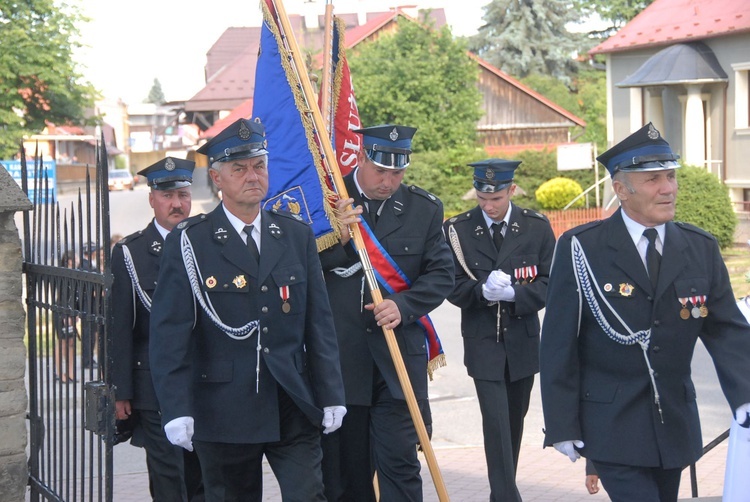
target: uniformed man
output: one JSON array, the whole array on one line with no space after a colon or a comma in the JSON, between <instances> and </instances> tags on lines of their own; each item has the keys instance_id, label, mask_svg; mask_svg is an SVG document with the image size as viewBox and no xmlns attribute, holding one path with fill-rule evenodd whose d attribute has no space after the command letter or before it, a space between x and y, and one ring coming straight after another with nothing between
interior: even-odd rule
<instances>
[{"instance_id":1,"label":"uniformed man","mask_svg":"<svg viewBox=\"0 0 750 502\"><path fill-rule=\"evenodd\" d=\"M538 313L544 307L555 238L548 220L538 212L520 208L510 202L515 190L514 173L521 161L488 159L470 164L474 169L473 180L478 206L447 221L444 226L444 233L453 250L456 286L447 300L461 308L461 328L464 344L464 362L470 375L474 380L482 416L485 451L492 501L521 501L515 481L525 416L528 410L535 375L539 368L538 358L540 325Z\"/></svg>"},{"instance_id":2,"label":"uniformed man","mask_svg":"<svg viewBox=\"0 0 750 502\"><path fill-rule=\"evenodd\" d=\"M358 167L344 179L349 197L338 202L342 227L341 243L320 253L334 314L340 350L348 413L342 429L335 435L324 438L324 475L328 500L374 501L373 470L377 471L380 500L393 501L422 500L422 485L416 447L417 436L382 329L386 327L394 331L416 399L426 406L428 350L420 319L442 303L453 287L453 266L449 249L442 236L443 207L437 198L416 186L401 184L409 162L414 128L396 125L383 125L354 131L362 135L363 150L358 153ZM357 255L350 241L348 224L366 221L365 237L379 243L381 251L369 254L375 269L383 270L383 264L390 259L401 285L380 277L384 300L376 306L372 302Z\"/></svg>"},{"instance_id":3,"label":"uniformed man","mask_svg":"<svg viewBox=\"0 0 750 502\"><path fill-rule=\"evenodd\" d=\"M158 402L153 388L149 360L149 325L152 298L156 287L165 237L175 225L189 216L191 208L191 185L194 162L172 157L167 157L137 173L147 178L150 189L149 202L155 216L146 228L122 239L113 247L112 258L113 285L112 290L113 316L113 361L112 382L115 386L116 406L116 418L122 420L133 419L135 428L131 444L145 448L150 492L154 501L202 500L202 488L200 470L196 455L173 445L168 441L162 428Z\"/></svg>"},{"instance_id":4,"label":"uniformed man","mask_svg":"<svg viewBox=\"0 0 750 502\"><path fill-rule=\"evenodd\" d=\"M750 405L750 327L738 309L716 239L696 226L674 222L678 158L656 128L649 123L597 158L611 172L613 189L622 206L611 217L567 231L558 241L549 282L540 353L542 398L546 432L545 445L551 445L574 461L581 454L592 461L604 488L613 501L677 501L681 470L701 457L702 445L695 387L691 379L691 360L698 337L712 356L724 393L739 422L748 425Z\"/></svg>"},{"instance_id":5,"label":"uniformed man","mask_svg":"<svg viewBox=\"0 0 750 502\"><path fill-rule=\"evenodd\" d=\"M260 204L267 192L269 171L264 128L260 121L239 119L197 150L208 157L211 179L222 192L223 200L211 213L198 215L178 224L165 243L157 289L153 300L150 351L152 373L167 436L173 444L196 450L200 459L207 501L260 501L257 475L265 454L278 480L284 500L324 500L321 468L320 429L328 433L338 428L346 411L333 321L312 228L288 214L261 210Z\"/></svg>"}]
</instances>

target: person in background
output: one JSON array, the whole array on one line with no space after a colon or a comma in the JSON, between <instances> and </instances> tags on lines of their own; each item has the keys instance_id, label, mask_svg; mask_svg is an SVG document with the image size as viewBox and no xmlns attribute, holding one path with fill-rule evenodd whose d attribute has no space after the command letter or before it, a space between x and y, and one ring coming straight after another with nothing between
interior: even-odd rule
<instances>
[{"instance_id":1,"label":"person in background","mask_svg":"<svg viewBox=\"0 0 750 502\"><path fill-rule=\"evenodd\" d=\"M78 337L77 317L63 312L55 312L53 318L57 339L54 351L56 373L54 378L63 383L76 382L75 363L75 342ZM78 306L77 295L73 281L68 279L62 281L58 292L57 305L67 310L76 310ZM75 269L75 257L73 251L65 251L60 258L60 267Z\"/></svg>"},{"instance_id":2,"label":"person in background","mask_svg":"<svg viewBox=\"0 0 750 502\"><path fill-rule=\"evenodd\" d=\"M716 238L692 225L672 221L675 215L678 157L650 122L597 158L612 176L612 187L622 206L611 217L570 229L559 238L550 275L540 351L540 382L546 434L544 442L575 461L581 455L591 460L609 497L615 502L676 502L683 468L699 459L703 446L694 385L691 379L691 359L699 337L711 356L726 398L740 425L750 425L750 327L738 309Z\"/></svg>"},{"instance_id":3,"label":"person in background","mask_svg":"<svg viewBox=\"0 0 750 502\"><path fill-rule=\"evenodd\" d=\"M461 332L464 344L464 361L469 375L473 378L482 415L484 446L492 501L521 501L515 480L523 432L524 419L529 407L534 376L539 370L539 311L545 307L547 285L555 242L553 231L547 218L537 212L516 206L510 201L517 187L513 181L519 161L499 159L488 159L471 164L478 206L445 222L444 233L452 249L455 266L455 287L447 300L461 308Z\"/></svg>"},{"instance_id":4,"label":"person in background","mask_svg":"<svg viewBox=\"0 0 750 502\"><path fill-rule=\"evenodd\" d=\"M283 500L324 500L321 466L321 430L326 434L339 428L346 411L335 330L312 228L288 213L261 210L261 202L267 193L269 178L268 153L264 127L258 120L238 119L197 150L208 157L212 181L222 192L223 200L211 213L194 216L178 224L165 241L157 288L152 301L150 349L151 371L166 434L171 443L199 453L207 502L262 500L262 462L265 455L279 483Z\"/></svg>"},{"instance_id":5,"label":"person in background","mask_svg":"<svg viewBox=\"0 0 750 502\"><path fill-rule=\"evenodd\" d=\"M417 434L382 329L388 328L394 331L415 396L425 419L430 422L427 398L428 351L425 333L418 321L443 302L453 287L453 266L449 249L442 236L443 207L438 198L416 186L401 183L410 160L412 138L417 129L398 125L382 125L353 131L362 135L363 148L358 154L358 167L343 179L351 198L338 200L337 207L342 230L340 243L320 253L327 289L332 303L341 358L348 414L340 431L323 438L323 469L327 500L332 501L374 501L373 474L377 471L380 501L422 500L422 483L417 452ZM407 288L401 289L382 283L383 301L375 306L367 287L358 255L350 241L349 224L356 224L361 218L366 222L370 238L379 243L382 251L369 257L376 267L390 258Z\"/></svg>"},{"instance_id":6,"label":"person in background","mask_svg":"<svg viewBox=\"0 0 750 502\"><path fill-rule=\"evenodd\" d=\"M164 242L169 232L181 221L189 216L191 208L191 187L194 162L177 158L167 157L137 173L146 178L150 187L149 200L154 216L146 228L116 241L112 255L113 353L112 382L115 387L116 415L117 420L134 419L134 430L131 445L145 448L150 492L154 501L203 501L200 467L196 454L170 444L162 428L159 404L152 383L149 356L150 323L151 305L157 282Z\"/></svg>"}]
</instances>

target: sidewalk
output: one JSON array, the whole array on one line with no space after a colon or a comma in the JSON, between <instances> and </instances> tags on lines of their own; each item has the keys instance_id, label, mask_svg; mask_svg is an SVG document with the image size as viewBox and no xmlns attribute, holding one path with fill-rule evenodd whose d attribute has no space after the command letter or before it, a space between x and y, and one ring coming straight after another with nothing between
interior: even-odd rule
<instances>
[{"instance_id":1,"label":"sidewalk","mask_svg":"<svg viewBox=\"0 0 750 502\"><path fill-rule=\"evenodd\" d=\"M602 488L597 495L589 495L584 486L584 464L582 459L573 463L551 448L545 449L524 445L521 452L518 476L518 486L524 501L555 502L601 502L609 500ZM438 447L433 448L449 499L453 502L486 502L489 497L489 486L487 480L483 448L475 446L461 447ZM699 493L703 500L721 500L726 452L726 441L697 463ZM114 480L114 501L119 502L142 502L149 499L147 477L144 458L141 471L118 475L116 465ZM264 462L264 501L281 501L278 485L268 464ZM425 502L435 502L439 501L425 458L421 456ZM689 472L687 468L683 474L679 499L691 499ZM124 445L117 447L120 454L124 447L139 453L143 450Z\"/></svg>"}]
</instances>

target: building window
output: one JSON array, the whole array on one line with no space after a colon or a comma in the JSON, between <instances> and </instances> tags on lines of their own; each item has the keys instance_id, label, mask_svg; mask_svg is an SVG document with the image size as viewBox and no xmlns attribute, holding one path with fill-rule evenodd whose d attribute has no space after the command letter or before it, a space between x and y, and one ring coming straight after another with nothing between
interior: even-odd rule
<instances>
[{"instance_id":1,"label":"building window","mask_svg":"<svg viewBox=\"0 0 750 502\"><path fill-rule=\"evenodd\" d=\"M750 63L740 63L732 65L735 76L735 91L734 102L735 124L735 129L740 130L745 130L750 134Z\"/></svg>"}]
</instances>

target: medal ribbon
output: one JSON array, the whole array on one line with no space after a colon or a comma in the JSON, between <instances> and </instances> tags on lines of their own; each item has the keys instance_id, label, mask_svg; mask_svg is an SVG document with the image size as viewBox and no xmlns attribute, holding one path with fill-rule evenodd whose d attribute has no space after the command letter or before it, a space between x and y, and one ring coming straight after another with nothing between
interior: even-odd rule
<instances>
[{"instance_id":1,"label":"medal ribbon","mask_svg":"<svg viewBox=\"0 0 750 502\"><path fill-rule=\"evenodd\" d=\"M397 293L408 289L411 284L408 278L393 259L379 242L367 223L362 218L359 224L364 243L378 281L389 294ZM416 322L424 331L428 349L428 361L432 362L444 354L441 342L430 317L426 315L419 318ZM441 367L444 363L438 360L437 364ZM427 370L431 375L431 370Z\"/></svg>"},{"instance_id":2,"label":"medal ribbon","mask_svg":"<svg viewBox=\"0 0 750 502\"><path fill-rule=\"evenodd\" d=\"M280 288L279 286L280 297L285 304L288 300L290 295L289 294L289 286L282 286Z\"/></svg>"}]
</instances>

